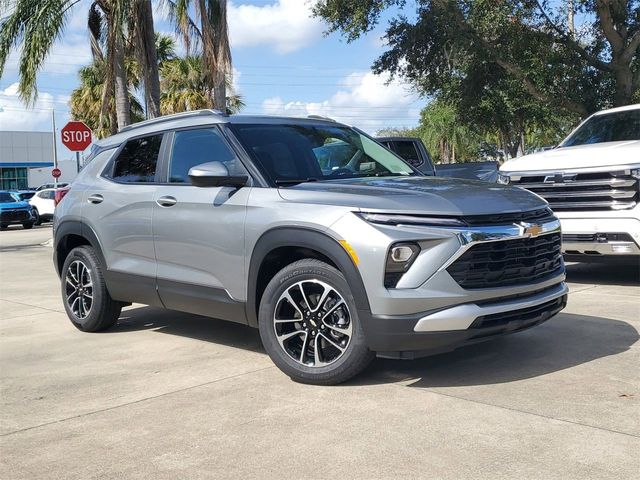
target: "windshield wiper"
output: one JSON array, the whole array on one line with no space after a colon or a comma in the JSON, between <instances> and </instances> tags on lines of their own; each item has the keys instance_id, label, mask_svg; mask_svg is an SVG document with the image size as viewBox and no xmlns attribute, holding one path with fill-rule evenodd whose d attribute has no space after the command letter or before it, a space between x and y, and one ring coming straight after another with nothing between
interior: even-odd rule
<instances>
[{"instance_id":1,"label":"windshield wiper","mask_svg":"<svg viewBox=\"0 0 640 480\"><path fill-rule=\"evenodd\" d=\"M316 178L305 178L303 179L279 179L275 180L276 185L279 186L292 186L303 183L312 182L316 182L319 180Z\"/></svg>"}]
</instances>

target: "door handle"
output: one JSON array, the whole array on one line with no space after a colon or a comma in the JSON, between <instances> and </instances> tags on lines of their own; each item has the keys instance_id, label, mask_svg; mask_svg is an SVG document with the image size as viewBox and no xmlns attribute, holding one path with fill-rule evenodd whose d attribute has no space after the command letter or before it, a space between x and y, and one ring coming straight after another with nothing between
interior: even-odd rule
<instances>
[{"instance_id":1,"label":"door handle","mask_svg":"<svg viewBox=\"0 0 640 480\"><path fill-rule=\"evenodd\" d=\"M171 196L164 196L157 199L156 202L159 206L164 207L170 207L176 204L177 203L177 199Z\"/></svg>"},{"instance_id":2,"label":"door handle","mask_svg":"<svg viewBox=\"0 0 640 480\"><path fill-rule=\"evenodd\" d=\"M94 195L90 195L87 199L88 202L93 204L97 204L101 203L104 199L102 195L98 194L92 194Z\"/></svg>"}]
</instances>

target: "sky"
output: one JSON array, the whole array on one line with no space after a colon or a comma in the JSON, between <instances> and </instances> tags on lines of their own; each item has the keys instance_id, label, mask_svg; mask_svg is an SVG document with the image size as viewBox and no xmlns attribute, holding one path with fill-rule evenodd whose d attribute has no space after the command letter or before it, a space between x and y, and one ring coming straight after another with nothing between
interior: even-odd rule
<instances>
[{"instance_id":1,"label":"sky","mask_svg":"<svg viewBox=\"0 0 640 480\"><path fill-rule=\"evenodd\" d=\"M243 114L273 114L297 116L324 115L361 128L371 133L387 127L411 127L416 125L425 102L400 80L371 74L371 65L384 50L383 32L386 20L374 31L352 43L347 43L338 33L326 35L326 25L311 16L311 0L234 0L229 2L228 14L234 70L234 84L246 103ZM63 35L55 45L38 77L39 97L33 108L24 107L17 95L17 51L10 56L0 83L0 130L51 131L51 109L55 111L58 130L69 120L68 101L71 91L78 85L77 70L90 62L90 50L86 26L87 12L91 2L83 0L75 8ZM157 31L175 36L174 29L161 9L155 7L154 16Z\"/></svg>"}]
</instances>

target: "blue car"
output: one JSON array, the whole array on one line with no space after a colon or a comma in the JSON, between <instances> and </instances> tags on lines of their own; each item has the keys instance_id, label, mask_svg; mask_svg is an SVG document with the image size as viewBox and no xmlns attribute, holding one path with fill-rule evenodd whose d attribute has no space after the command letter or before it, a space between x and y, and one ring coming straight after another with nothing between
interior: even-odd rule
<instances>
[{"instance_id":1,"label":"blue car","mask_svg":"<svg viewBox=\"0 0 640 480\"><path fill-rule=\"evenodd\" d=\"M23 228L28 229L32 228L36 220L31 205L26 201L19 200L8 191L0 190L0 229L5 230L10 224L22 224Z\"/></svg>"}]
</instances>

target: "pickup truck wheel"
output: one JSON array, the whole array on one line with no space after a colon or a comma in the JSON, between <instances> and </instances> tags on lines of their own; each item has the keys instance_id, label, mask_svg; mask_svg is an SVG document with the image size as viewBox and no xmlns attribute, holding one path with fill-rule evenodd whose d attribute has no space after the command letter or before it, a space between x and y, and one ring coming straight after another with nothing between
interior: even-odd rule
<instances>
[{"instance_id":1,"label":"pickup truck wheel","mask_svg":"<svg viewBox=\"0 0 640 480\"><path fill-rule=\"evenodd\" d=\"M122 304L112 299L107 290L98 257L92 247L82 246L72 250L65 260L62 271L61 284L63 303L67 314L73 325L81 331L90 332L95 332L107 329L116 323L121 312Z\"/></svg>"},{"instance_id":2,"label":"pickup truck wheel","mask_svg":"<svg viewBox=\"0 0 640 480\"><path fill-rule=\"evenodd\" d=\"M34 222L23 222L22 225L24 229L32 229L34 225Z\"/></svg>"},{"instance_id":3,"label":"pickup truck wheel","mask_svg":"<svg viewBox=\"0 0 640 480\"><path fill-rule=\"evenodd\" d=\"M303 383L323 385L332 385L346 381L364 370L375 356L367 347L351 291L343 275L330 265L315 259L304 259L289 265L275 275L266 288L260 304L259 317L260 334L266 351L277 366L294 380Z\"/></svg>"}]
</instances>

